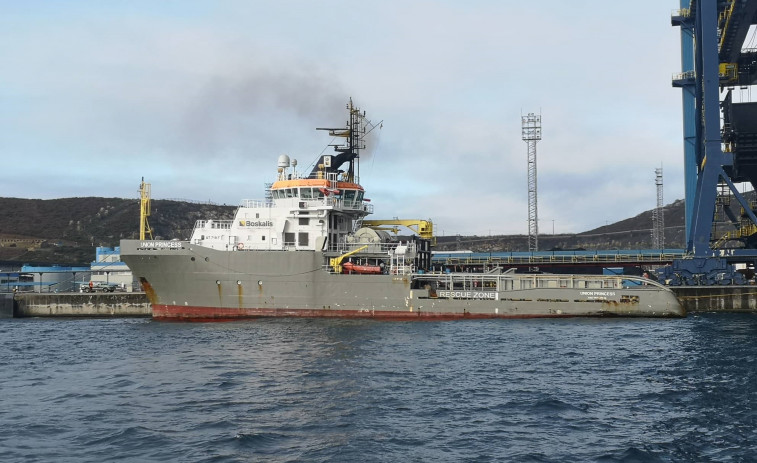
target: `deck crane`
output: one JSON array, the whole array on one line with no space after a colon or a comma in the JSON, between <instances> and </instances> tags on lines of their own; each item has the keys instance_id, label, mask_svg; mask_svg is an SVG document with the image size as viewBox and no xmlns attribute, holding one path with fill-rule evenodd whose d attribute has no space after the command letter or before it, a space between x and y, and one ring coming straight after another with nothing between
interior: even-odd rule
<instances>
[{"instance_id":1,"label":"deck crane","mask_svg":"<svg viewBox=\"0 0 757 463\"><path fill-rule=\"evenodd\" d=\"M364 220L362 225L381 230L390 230L396 234L399 226L407 227L417 233L421 238L430 240L432 245L436 245L436 239L433 233L433 224L431 220L409 219L394 219L390 220Z\"/></svg>"},{"instance_id":2,"label":"deck crane","mask_svg":"<svg viewBox=\"0 0 757 463\"><path fill-rule=\"evenodd\" d=\"M147 235L149 235L150 239L153 239L152 230L149 225L147 219L150 215L150 193L151 185L144 182L144 177L142 177L139 190L140 194L140 225L139 240L145 240Z\"/></svg>"}]
</instances>

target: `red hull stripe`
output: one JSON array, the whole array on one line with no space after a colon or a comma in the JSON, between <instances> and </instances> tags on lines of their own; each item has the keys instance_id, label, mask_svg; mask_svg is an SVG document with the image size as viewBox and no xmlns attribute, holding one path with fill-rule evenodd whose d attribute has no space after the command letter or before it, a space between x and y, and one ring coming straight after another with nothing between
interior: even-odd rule
<instances>
[{"instance_id":1,"label":"red hull stripe","mask_svg":"<svg viewBox=\"0 0 757 463\"><path fill-rule=\"evenodd\" d=\"M391 320L447 320L470 319L519 318L561 318L570 317L570 315L560 314L546 314L542 315L524 314L474 314L467 312L446 313L421 311L378 311L356 310L304 309L264 308L226 308L162 305L153 305L153 318L160 320L228 320L246 318L273 317L341 318L353 318Z\"/></svg>"}]
</instances>

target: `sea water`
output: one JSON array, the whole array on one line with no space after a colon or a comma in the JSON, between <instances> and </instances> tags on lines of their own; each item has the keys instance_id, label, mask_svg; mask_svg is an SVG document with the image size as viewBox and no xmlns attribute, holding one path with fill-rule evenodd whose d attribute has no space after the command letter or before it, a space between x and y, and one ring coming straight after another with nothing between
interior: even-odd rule
<instances>
[{"instance_id":1,"label":"sea water","mask_svg":"<svg viewBox=\"0 0 757 463\"><path fill-rule=\"evenodd\" d=\"M700 314L681 319L555 319L434 322L387 322L316 319L268 319L223 323L170 323L141 319L13 319L0 321L0 462L184 461L188 462L307 461L431 462L490 461L537 462L757 461L757 314Z\"/></svg>"}]
</instances>

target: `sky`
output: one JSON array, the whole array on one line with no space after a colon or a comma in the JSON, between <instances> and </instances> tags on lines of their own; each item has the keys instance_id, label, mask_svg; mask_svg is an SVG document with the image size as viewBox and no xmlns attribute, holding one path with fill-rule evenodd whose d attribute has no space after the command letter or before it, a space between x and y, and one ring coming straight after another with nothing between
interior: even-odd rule
<instances>
[{"instance_id":1,"label":"sky","mask_svg":"<svg viewBox=\"0 0 757 463\"><path fill-rule=\"evenodd\" d=\"M28 1L0 0L0 154L4 164L0 196L45 199L88 196L137 198L141 177L151 184L153 199L182 199L236 205L243 199L263 199L265 183L275 181L277 156L287 154L302 166L310 166L333 140L315 127L342 127L347 120L345 105L351 97L373 123L382 124L365 139L369 148L361 160L361 182L375 209L372 219L432 219L437 235L528 234L527 145L521 138L521 115L541 113L543 138L537 145L539 233L577 233L630 217L656 207L655 168L664 168L664 203L684 198L681 93L671 86L671 75L680 70L680 31L669 24L678 0L599 1L429 0L338 1L270 0Z\"/></svg>"}]
</instances>

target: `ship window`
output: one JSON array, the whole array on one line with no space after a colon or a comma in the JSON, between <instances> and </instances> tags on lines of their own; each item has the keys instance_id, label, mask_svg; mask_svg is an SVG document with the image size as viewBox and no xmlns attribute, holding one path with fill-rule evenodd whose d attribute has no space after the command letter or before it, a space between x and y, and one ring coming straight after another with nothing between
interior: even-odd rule
<instances>
[{"instance_id":1,"label":"ship window","mask_svg":"<svg viewBox=\"0 0 757 463\"><path fill-rule=\"evenodd\" d=\"M265 241L266 237L264 234L261 238L262 238L262 241Z\"/></svg>"},{"instance_id":2,"label":"ship window","mask_svg":"<svg viewBox=\"0 0 757 463\"><path fill-rule=\"evenodd\" d=\"M284 245L294 245L295 243L295 234L293 233L287 232L285 233L284 234Z\"/></svg>"},{"instance_id":3,"label":"ship window","mask_svg":"<svg viewBox=\"0 0 757 463\"><path fill-rule=\"evenodd\" d=\"M310 188L301 188L300 194L302 199L311 199L312 197L312 189Z\"/></svg>"},{"instance_id":4,"label":"ship window","mask_svg":"<svg viewBox=\"0 0 757 463\"><path fill-rule=\"evenodd\" d=\"M309 218L305 217L306 218L299 218L299 225L303 225L305 226L309 225Z\"/></svg>"},{"instance_id":5,"label":"ship window","mask_svg":"<svg viewBox=\"0 0 757 463\"><path fill-rule=\"evenodd\" d=\"M301 246L308 246L309 242L309 237L308 233L306 233L300 232L302 233L298 233L298 245Z\"/></svg>"},{"instance_id":6,"label":"ship window","mask_svg":"<svg viewBox=\"0 0 757 463\"><path fill-rule=\"evenodd\" d=\"M293 197L298 197L298 188L295 188L293 189L292 190Z\"/></svg>"},{"instance_id":7,"label":"ship window","mask_svg":"<svg viewBox=\"0 0 757 463\"><path fill-rule=\"evenodd\" d=\"M260 218L259 217L259 213L256 213L256 219Z\"/></svg>"},{"instance_id":8,"label":"ship window","mask_svg":"<svg viewBox=\"0 0 757 463\"><path fill-rule=\"evenodd\" d=\"M314 198L318 199L322 199L324 196L323 192L319 189L315 189L313 192L314 194Z\"/></svg>"},{"instance_id":9,"label":"ship window","mask_svg":"<svg viewBox=\"0 0 757 463\"><path fill-rule=\"evenodd\" d=\"M293 197L292 190L293 189L286 189L286 196L287 198L291 198Z\"/></svg>"},{"instance_id":10,"label":"ship window","mask_svg":"<svg viewBox=\"0 0 757 463\"><path fill-rule=\"evenodd\" d=\"M355 190L345 190L344 195L344 202L346 206L351 206L355 198Z\"/></svg>"},{"instance_id":11,"label":"ship window","mask_svg":"<svg viewBox=\"0 0 757 463\"><path fill-rule=\"evenodd\" d=\"M362 191L357 191L356 200L358 202L362 202L364 194L364 192Z\"/></svg>"}]
</instances>

